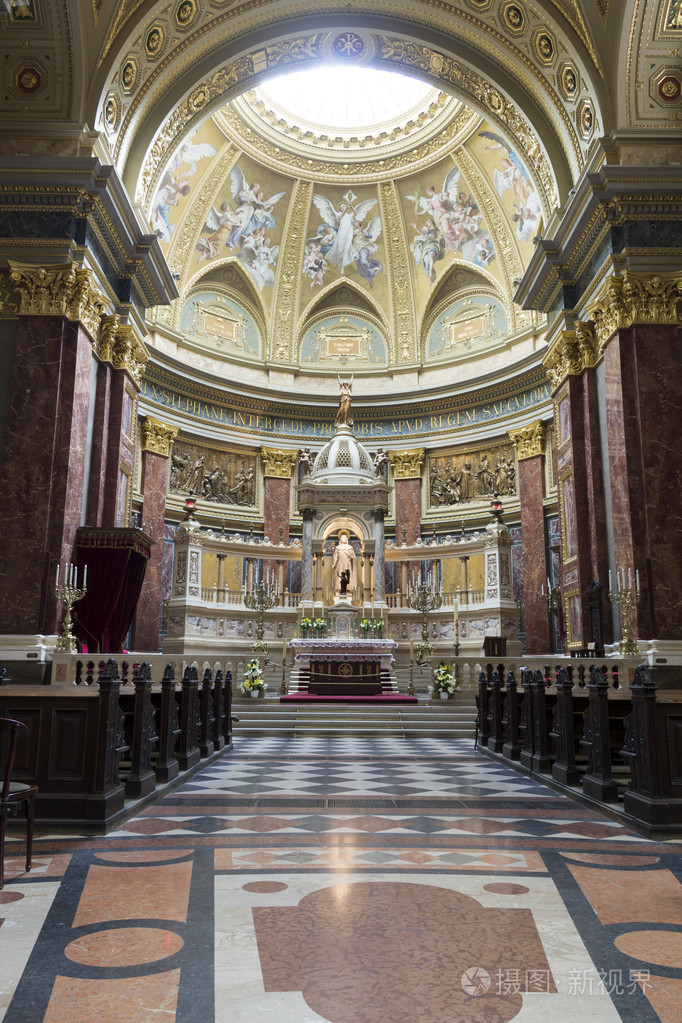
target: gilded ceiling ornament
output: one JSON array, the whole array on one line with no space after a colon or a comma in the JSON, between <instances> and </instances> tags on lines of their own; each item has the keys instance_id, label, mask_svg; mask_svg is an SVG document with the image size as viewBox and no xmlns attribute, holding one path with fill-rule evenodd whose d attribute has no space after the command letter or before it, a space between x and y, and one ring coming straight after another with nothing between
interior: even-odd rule
<instances>
[{"instance_id":1,"label":"gilded ceiling ornament","mask_svg":"<svg viewBox=\"0 0 682 1023\"><path fill-rule=\"evenodd\" d=\"M626 271L619 276L611 276L605 283L602 293L589 308L589 313L594 322L595 333L600 351L617 330L626 329L635 324L678 324L682 321L680 315L680 300L682 296L682 272L654 275Z\"/></svg>"},{"instance_id":2,"label":"gilded ceiling ornament","mask_svg":"<svg viewBox=\"0 0 682 1023\"><path fill-rule=\"evenodd\" d=\"M425 456L425 448L420 449L389 452L389 461L393 469L394 479L421 478L422 466Z\"/></svg>"},{"instance_id":3,"label":"gilded ceiling ornament","mask_svg":"<svg viewBox=\"0 0 682 1023\"><path fill-rule=\"evenodd\" d=\"M297 461L297 452L261 447L260 452L262 463L262 471L264 477L291 478Z\"/></svg>"},{"instance_id":4,"label":"gilded ceiling ornament","mask_svg":"<svg viewBox=\"0 0 682 1023\"><path fill-rule=\"evenodd\" d=\"M556 44L552 35L548 30L544 28L533 33L533 49L536 57L539 63L544 66L550 66L554 61L556 54Z\"/></svg>"},{"instance_id":5,"label":"gilded ceiling ornament","mask_svg":"<svg viewBox=\"0 0 682 1023\"><path fill-rule=\"evenodd\" d=\"M96 284L92 270L72 264L60 264L41 266L9 260L10 278L21 297L19 314L30 316L63 316L73 321L81 322L92 338L97 338L101 316L106 312L107 300Z\"/></svg>"},{"instance_id":6,"label":"gilded ceiling ornament","mask_svg":"<svg viewBox=\"0 0 682 1023\"><path fill-rule=\"evenodd\" d=\"M141 428L141 450L151 452L166 457L170 457L170 447L178 432L178 428L169 426L147 415L142 419Z\"/></svg>"},{"instance_id":7,"label":"gilded ceiling ornament","mask_svg":"<svg viewBox=\"0 0 682 1023\"><path fill-rule=\"evenodd\" d=\"M175 9L173 18L175 26L179 31L187 31L193 26L198 16L199 8L196 0L180 0Z\"/></svg>"},{"instance_id":8,"label":"gilded ceiling ornament","mask_svg":"<svg viewBox=\"0 0 682 1023\"><path fill-rule=\"evenodd\" d=\"M546 425L543 421L539 420L519 430L509 431L509 435L516 449L517 459L519 462L545 453Z\"/></svg>"},{"instance_id":9,"label":"gilded ceiling ornament","mask_svg":"<svg viewBox=\"0 0 682 1023\"><path fill-rule=\"evenodd\" d=\"M408 249L404 235L401 215L394 184L390 182L384 182L378 187L386 226L386 248L388 259L388 269L391 286L394 335L393 352L389 352L389 361L408 362L417 360L416 343L416 314L407 255Z\"/></svg>"},{"instance_id":10,"label":"gilded ceiling ornament","mask_svg":"<svg viewBox=\"0 0 682 1023\"><path fill-rule=\"evenodd\" d=\"M119 39L119 35L125 23L146 0L119 0L115 13L114 19L105 42L100 60L100 64L104 60L112 46ZM101 6L103 0L92 0Z\"/></svg>"},{"instance_id":11,"label":"gilded ceiling ornament","mask_svg":"<svg viewBox=\"0 0 682 1023\"><path fill-rule=\"evenodd\" d=\"M134 55L130 55L122 66L120 74L120 83L123 91L127 96L134 91L138 84L140 71L138 61Z\"/></svg>"},{"instance_id":12,"label":"gilded ceiling ornament","mask_svg":"<svg viewBox=\"0 0 682 1023\"><path fill-rule=\"evenodd\" d=\"M598 353L593 323L577 321L573 329L562 331L551 344L543 360L543 365L549 376L555 391L569 375L575 376L580 375L584 369L593 367L598 357Z\"/></svg>"},{"instance_id":13,"label":"gilded ceiling ornament","mask_svg":"<svg viewBox=\"0 0 682 1023\"><path fill-rule=\"evenodd\" d=\"M602 70L594 40L583 12L586 0L552 0L554 6L558 8L578 35L588 51L596 69L602 74ZM604 21L608 12L608 7L610 0L595 0Z\"/></svg>"},{"instance_id":14,"label":"gilded ceiling ornament","mask_svg":"<svg viewBox=\"0 0 682 1023\"><path fill-rule=\"evenodd\" d=\"M527 21L524 8L519 3L506 3L502 9L502 17L505 25L509 31L515 35L523 33L527 26Z\"/></svg>"},{"instance_id":15,"label":"gilded ceiling ornament","mask_svg":"<svg viewBox=\"0 0 682 1023\"><path fill-rule=\"evenodd\" d=\"M313 186L310 181L297 181L282 236L282 242L279 260L279 270L273 307L275 311L272 327L272 343L274 358L278 361L292 362L294 358L294 345L296 334L296 299L305 243L305 231L311 202Z\"/></svg>"},{"instance_id":16,"label":"gilded ceiling ornament","mask_svg":"<svg viewBox=\"0 0 682 1023\"><path fill-rule=\"evenodd\" d=\"M567 62L559 66L558 79L559 89L564 98L569 101L576 97L578 90L578 76L574 66Z\"/></svg>"},{"instance_id":17,"label":"gilded ceiling ornament","mask_svg":"<svg viewBox=\"0 0 682 1023\"><path fill-rule=\"evenodd\" d=\"M166 30L165 25L161 22L157 22L147 32L144 45L145 53L148 59L155 60L159 58L166 44Z\"/></svg>"}]
</instances>

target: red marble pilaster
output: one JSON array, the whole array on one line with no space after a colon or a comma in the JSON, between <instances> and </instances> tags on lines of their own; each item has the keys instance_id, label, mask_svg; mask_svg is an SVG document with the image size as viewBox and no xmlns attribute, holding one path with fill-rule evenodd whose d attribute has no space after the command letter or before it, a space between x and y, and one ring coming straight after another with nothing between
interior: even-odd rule
<instances>
[{"instance_id":1,"label":"red marble pilaster","mask_svg":"<svg viewBox=\"0 0 682 1023\"><path fill-rule=\"evenodd\" d=\"M53 633L57 630L57 608L54 590L56 564L71 559L75 534L83 515L92 354L91 340L80 326L61 317L19 317L1 481L5 512L0 519L0 633Z\"/></svg>"},{"instance_id":2,"label":"red marble pilaster","mask_svg":"<svg viewBox=\"0 0 682 1023\"><path fill-rule=\"evenodd\" d=\"M639 639L682 640L682 577L679 566L682 543L682 513L680 502L682 487L682 455L680 451L679 435L682 407L682 364L677 326L636 325L613 336L604 349L608 453L612 506L612 522L616 568L639 570L643 600L638 611L632 613L632 625L636 622Z\"/></svg>"},{"instance_id":3,"label":"red marble pilaster","mask_svg":"<svg viewBox=\"0 0 682 1023\"><path fill-rule=\"evenodd\" d=\"M400 546L403 542L403 526L405 530L405 541L408 545L412 544L421 536L421 478L409 478L405 479L395 478L395 504L396 544Z\"/></svg>"},{"instance_id":4,"label":"red marble pilaster","mask_svg":"<svg viewBox=\"0 0 682 1023\"><path fill-rule=\"evenodd\" d=\"M544 455L519 460L518 471L523 559L523 584L526 638L526 650L528 654L545 653L551 651L551 640L546 589L546 581L548 576L547 549L543 501L544 491Z\"/></svg>"},{"instance_id":5,"label":"red marble pilaster","mask_svg":"<svg viewBox=\"0 0 682 1023\"><path fill-rule=\"evenodd\" d=\"M135 407L138 388L124 370L116 369L108 363L103 362L98 365L87 511L87 524L92 526L111 527L127 527L134 458ZM123 468L125 478L120 474Z\"/></svg>"},{"instance_id":6,"label":"red marble pilaster","mask_svg":"<svg viewBox=\"0 0 682 1023\"><path fill-rule=\"evenodd\" d=\"M134 629L133 646L135 650L156 652L159 648L159 638L162 616L164 533L168 464L168 456L147 450L142 453L142 483L143 499L142 522L147 532L155 541L146 569L144 582L137 605Z\"/></svg>"},{"instance_id":7,"label":"red marble pilaster","mask_svg":"<svg viewBox=\"0 0 682 1023\"><path fill-rule=\"evenodd\" d=\"M557 442L557 468L562 560L561 581L565 632L568 647L583 648L590 639L585 595L591 582L597 581L605 585L607 576L604 491L598 413L598 397L595 370L588 368L578 376L569 376L554 395L555 431ZM610 617L603 608L602 639L607 642L611 639Z\"/></svg>"},{"instance_id":8,"label":"red marble pilaster","mask_svg":"<svg viewBox=\"0 0 682 1023\"><path fill-rule=\"evenodd\" d=\"M264 534L269 537L272 543L279 543L280 537L279 530L282 526L282 542L286 544L289 540L289 527L291 479L271 476L264 476Z\"/></svg>"}]
</instances>

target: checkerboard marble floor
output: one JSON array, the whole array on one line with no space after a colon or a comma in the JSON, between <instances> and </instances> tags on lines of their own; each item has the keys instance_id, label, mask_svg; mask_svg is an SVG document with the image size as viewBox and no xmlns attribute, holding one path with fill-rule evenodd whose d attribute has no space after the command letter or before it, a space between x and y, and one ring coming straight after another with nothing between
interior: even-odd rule
<instances>
[{"instance_id":1,"label":"checkerboard marble floor","mask_svg":"<svg viewBox=\"0 0 682 1023\"><path fill-rule=\"evenodd\" d=\"M682 846L652 842L612 820L474 751L469 740L244 739L187 782L119 825L107 837L68 836L46 828L39 832L32 873L23 874L20 830L9 838L6 887L0 894L0 1019L10 1023L79 1023L99 1018L107 1023L224 1023L492 1023L514 1021L673 1023L682 1003Z\"/></svg>"}]
</instances>

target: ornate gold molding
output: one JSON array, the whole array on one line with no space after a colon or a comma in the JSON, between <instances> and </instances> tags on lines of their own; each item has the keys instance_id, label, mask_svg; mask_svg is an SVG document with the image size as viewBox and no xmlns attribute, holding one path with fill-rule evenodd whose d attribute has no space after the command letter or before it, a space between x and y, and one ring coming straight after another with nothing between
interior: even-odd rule
<instances>
[{"instance_id":1,"label":"ornate gold molding","mask_svg":"<svg viewBox=\"0 0 682 1023\"><path fill-rule=\"evenodd\" d=\"M149 359L149 354L144 344L137 334L132 325L125 324L121 325L117 315L102 316L99 333L94 344L94 351L100 361L111 363L115 368L125 370L138 387L142 376Z\"/></svg>"},{"instance_id":2,"label":"ornate gold molding","mask_svg":"<svg viewBox=\"0 0 682 1023\"><path fill-rule=\"evenodd\" d=\"M11 280L20 295L19 315L34 316L61 316L81 323L93 339L97 337L101 318L107 309L107 300L97 286L92 271L72 263L39 265L12 260L8 260Z\"/></svg>"},{"instance_id":3,"label":"ornate gold molding","mask_svg":"<svg viewBox=\"0 0 682 1023\"><path fill-rule=\"evenodd\" d=\"M290 479L297 460L297 452L261 447L260 451L263 468L263 476L265 476Z\"/></svg>"},{"instance_id":4,"label":"ornate gold molding","mask_svg":"<svg viewBox=\"0 0 682 1023\"><path fill-rule=\"evenodd\" d=\"M151 452L166 457L170 457L170 447L178 432L178 428L171 427L148 415L143 418L141 425L141 450Z\"/></svg>"},{"instance_id":5,"label":"ornate gold molding","mask_svg":"<svg viewBox=\"0 0 682 1023\"><path fill-rule=\"evenodd\" d=\"M598 356L594 327L591 321L586 323L578 321L573 329L562 331L551 344L543 360L543 365L549 375L554 391L570 375L580 375L584 369L594 366Z\"/></svg>"},{"instance_id":6,"label":"ornate gold molding","mask_svg":"<svg viewBox=\"0 0 682 1023\"><path fill-rule=\"evenodd\" d=\"M414 450L408 450L389 452L389 460L393 470L394 479L421 478L421 472L422 466L425 456L425 448Z\"/></svg>"},{"instance_id":7,"label":"ornate gold molding","mask_svg":"<svg viewBox=\"0 0 682 1023\"><path fill-rule=\"evenodd\" d=\"M589 308L589 313L594 323L594 331L600 352L616 331L629 328L634 324L680 324L679 304L682 297L682 272L657 275L651 275L624 270L620 276L613 276L606 280L601 294Z\"/></svg>"},{"instance_id":8,"label":"ornate gold molding","mask_svg":"<svg viewBox=\"0 0 682 1023\"><path fill-rule=\"evenodd\" d=\"M509 436L516 449L517 461L525 460L539 455L543 455L545 451L546 435L546 425L541 419L520 430L509 431Z\"/></svg>"}]
</instances>

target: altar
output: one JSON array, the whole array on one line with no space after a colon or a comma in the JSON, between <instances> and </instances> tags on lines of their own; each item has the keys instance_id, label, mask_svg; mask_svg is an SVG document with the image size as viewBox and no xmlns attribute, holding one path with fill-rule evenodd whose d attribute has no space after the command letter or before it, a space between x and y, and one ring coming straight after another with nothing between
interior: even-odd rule
<instances>
[{"instance_id":1,"label":"altar","mask_svg":"<svg viewBox=\"0 0 682 1023\"><path fill-rule=\"evenodd\" d=\"M293 676L296 680L295 691L288 694L290 698L312 697L325 698L344 697L373 698L397 694L397 689L393 680L392 667L397 644L394 640L354 638L343 639L331 638L298 638L290 641L289 648L295 652Z\"/></svg>"}]
</instances>

